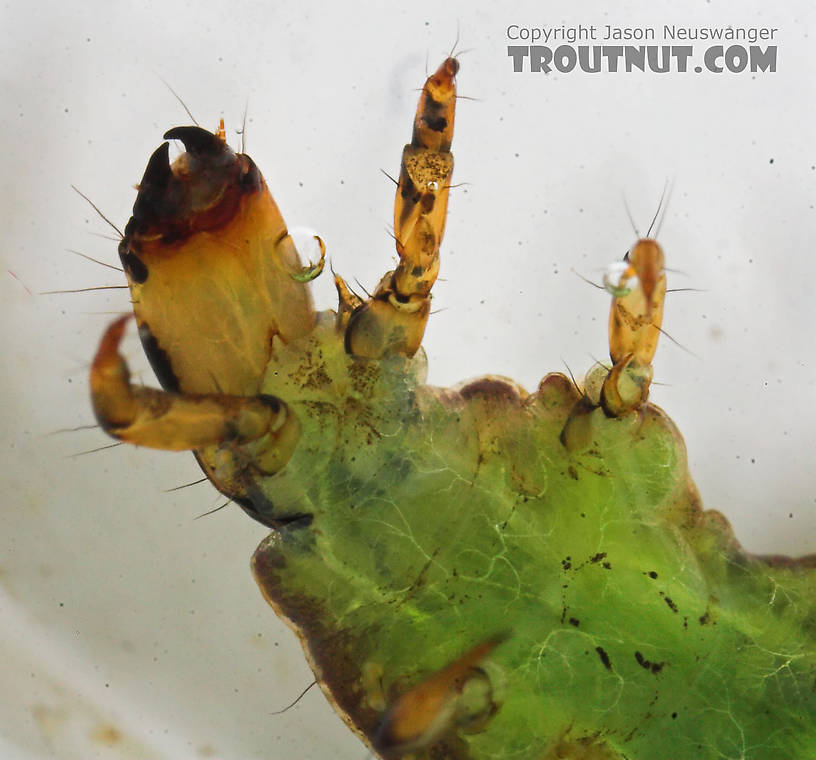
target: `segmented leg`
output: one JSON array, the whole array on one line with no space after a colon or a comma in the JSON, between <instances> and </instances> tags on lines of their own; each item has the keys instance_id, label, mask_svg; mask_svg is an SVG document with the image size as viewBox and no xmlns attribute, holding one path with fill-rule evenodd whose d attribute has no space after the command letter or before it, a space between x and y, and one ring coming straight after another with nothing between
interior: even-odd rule
<instances>
[{"instance_id":1,"label":"segmented leg","mask_svg":"<svg viewBox=\"0 0 816 760\"><path fill-rule=\"evenodd\" d=\"M637 242L624 261L625 266L616 282L607 282L607 287L613 294L609 320L609 345L613 367L604 381L601 390L600 403L610 416L620 416L640 407L647 399L653 373L651 363L656 351L661 330L666 286L663 251L654 239L642 239Z\"/></svg>"},{"instance_id":2,"label":"segmented leg","mask_svg":"<svg viewBox=\"0 0 816 760\"><path fill-rule=\"evenodd\" d=\"M664 254L659 244L654 239L642 239L637 242L624 261L626 265L617 283L609 286L613 296L609 322L610 357L616 364L630 353L642 364L650 363L656 351L662 322L666 285L666 277L664 269Z\"/></svg>"},{"instance_id":3,"label":"segmented leg","mask_svg":"<svg viewBox=\"0 0 816 760\"><path fill-rule=\"evenodd\" d=\"M420 346L430 310L430 292L439 271L439 248L444 232L453 161L450 150L453 134L456 97L455 77L459 62L449 57L425 83L416 111L412 142L404 148L395 202L394 233L399 261L397 268L384 276L370 299L356 308L348 320L345 335L346 351L358 357L378 358L388 354L413 355ZM341 292L341 311L347 305Z\"/></svg>"},{"instance_id":4,"label":"segmented leg","mask_svg":"<svg viewBox=\"0 0 816 760\"><path fill-rule=\"evenodd\" d=\"M612 274L604 277L605 287L613 295L609 319L609 335L610 355L613 365L610 370L599 363L589 371L584 382L584 398L573 409L562 431L561 441L571 452L587 448L593 441L593 414L600 406L608 417L621 417L641 408L647 400L653 375L652 360L656 351L661 330L666 286L663 251L657 242L649 238L639 240Z\"/></svg>"},{"instance_id":5,"label":"segmented leg","mask_svg":"<svg viewBox=\"0 0 816 760\"><path fill-rule=\"evenodd\" d=\"M489 680L478 666L500 644L508 638L508 633L500 633L476 645L458 659L441 669L413 688L399 696L385 714L375 741L376 748L386 757L399 757L431 745L453 726L480 726L495 713L497 707L493 700ZM465 690L476 681L487 687L464 697Z\"/></svg>"},{"instance_id":6,"label":"segmented leg","mask_svg":"<svg viewBox=\"0 0 816 760\"><path fill-rule=\"evenodd\" d=\"M248 156L234 153L226 144L223 120L214 134L198 127L177 127L167 132L164 138L181 140L186 150L170 165L167 141L156 150L148 162L119 252L128 280L139 333L147 355L165 391L131 385L129 369L117 350L127 321L120 318L106 331L91 370L91 394L96 415L104 431L121 440L158 449L194 450L208 475L223 492L239 499L246 496L244 474L250 469L274 473L288 461L300 435L299 421L281 400L258 394L271 355L273 337L288 343L310 332L316 322L308 282L322 270L325 251L321 242L321 261L304 268L281 215L257 167ZM253 441L251 455L236 448Z\"/></svg>"},{"instance_id":7,"label":"segmented leg","mask_svg":"<svg viewBox=\"0 0 816 760\"><path fill-rule=\"evenodd\" d=\"M200 450L226 443L245 444L267 436L266 448L273 448L280 442L287 451L286 460L294 447L290 439L299 432L298 422L283 402L272 396L238 396L222 394L180 394L130 384L130 373L125 360L118 350L129 316L118 319L105 332L91 367L90 382L93 407L98 421L103 429L112 436L129 443L167 450Z\"/></svg>"}]
</instances>

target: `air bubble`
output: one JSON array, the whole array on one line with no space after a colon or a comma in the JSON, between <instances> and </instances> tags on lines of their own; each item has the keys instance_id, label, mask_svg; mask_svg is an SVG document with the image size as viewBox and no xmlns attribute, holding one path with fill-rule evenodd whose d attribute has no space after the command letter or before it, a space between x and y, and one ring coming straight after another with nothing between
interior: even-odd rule
<instances>
[{"instance_id":1,"label":"air bubble","mask_svg":"<svg viewBox=\"0 0 816 760\"><path fill-rule=\"evenodd\" d=\"M317 239L318 234L314 229L299 226L288 231L302 261L318 261L320 258L320 246Z\"/></svg>"},{"instance_id":2,"label":"air bubble","mask_svg":"<svg viewBox=\"0 0 816 760\"><path fill-rule=\"evenodd\" d=\"M629 262L625 261L616 261L609 265L603 275L603 284L605 289L616 298L620 298L631 292L631 290L637 286L638 280L636 276L626 277L627 272L631 272Z\"/></svg>"}]
</instances>

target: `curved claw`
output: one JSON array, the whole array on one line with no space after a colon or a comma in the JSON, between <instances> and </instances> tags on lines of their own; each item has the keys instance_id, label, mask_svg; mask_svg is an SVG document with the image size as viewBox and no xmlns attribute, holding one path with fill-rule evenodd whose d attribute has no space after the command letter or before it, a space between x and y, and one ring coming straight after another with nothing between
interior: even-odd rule
<instances>
[{"instance_id":1,"label":"curved claw","mask_svg":"<svg viewBox=\"0 0 816 760\"><path fill-rule=\"evenodd\" d=\"M169 159L169 143L163 143L151 156L141 181L132 217L126 228L126 247L138 247L139 237L148 245L179 243L199 231L214 231L232 219L245 198L259 192L262 186L261 173L248 157L236 155L222 139L202 128L190 126L170 129L164 135L164 139L179 139L187 150L171 165Z\"/></svg>"},{"instance_id":2,"label":"curved claw","mask_svg":"<svg viewBox=\"0 0 816 760\"><path fill-rule=\"evenodd\" d=\"M284 402L272 396L261 395L249 397L220 394L181 394L132 385L127 364L119 349L129 315L114 321L105 332L91 367L90 380L92 403L99 424L111 436L133 444L168 450L197 450L225 443L245 444L268 435L274 440L286 438L288 451L283 459L278 451L275 459L280 467L290 457L296 442L300 424Z\"/></svg>"},{"instance_id":3,"label":"curved claw","mask_svg":"<svg viewBox=\"0 0 816 760\"><path fill-rule=\"evenodd\" d=\"M194 154L211 154L220 153L228 149L225 141L217 135L197 126L181 126L172 128L163 135L164 140L177 139L183 143L187 152Z\"/></svg>"},{"instance_id":4,"label":"curved claw","mask_svg":"<svg viewBox=\"0 0 816 760\"><path fill-rule=\"evenodd\" d=\"M290 274L291 278L297 282L306 283L310 282L318 277L322 272L324 268L326 255L326 248L325 244L319 236L315 235L314 238L318 243L320 250L320 257L318 262L314 263L310 261L308 266L305 266L298 272Z\"/></svg>"},{"instance_id":5,"label":"curved claw","mask_svg":"<svg viewBox=\"0 0 816 760\"><path fill-rule=\"evenodd\" d=\"M154 151L149 160L140 184L140 191L156 193L163 191L171 180L173 176L169 161L169 142L164 142Z\"/></svg>"}]
</instances>

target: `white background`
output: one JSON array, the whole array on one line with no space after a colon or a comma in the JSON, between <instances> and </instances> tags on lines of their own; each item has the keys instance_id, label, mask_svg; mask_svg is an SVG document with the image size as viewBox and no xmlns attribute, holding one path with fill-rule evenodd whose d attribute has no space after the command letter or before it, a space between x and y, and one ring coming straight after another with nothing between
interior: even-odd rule
<instances>
[{"instance_id":1,"label":"white background","mask_svg":"<svg viewBox=\"0 0 816 760\"><path fill-rule=\"evenodd\" d=\"M5 497L0 513L0 758L361 758L366 753L312 689L295 710L273 717L312 680L293 636L264 604L248 572L249 556L265 531L234 507L194 522L195 516L221 503L206 483L167 495L163 490L201 477L191 457L118 447L86 456L70 455L110 442L98 430L58 434L54 430L93 423L86 390L87 365L107 321L128 306L126 291L44 296L41 291L122 283L122 275L65 252L68 247L116 264L116 242L95 236L112 232L69 186L77 184L120 226L126 222L147 157L168 127L189 121L161 78L181 95L202 124L211 128L224 116L233 145L248 101L247 148L263 171L291 227L310 226L326 241L334 268L370 289L392 262L391 217L393 186L378 170L396 171L426 67L439 65L459 34L461 95L457 113L455 182L468 183L452 193L441 277L425 342L434 383L449 384L487 372L512 376L532 390L545 372L568 365L579 375L605 353L608 298L569 271L594 279L635 240L621 197L624 193L640 230L648 226L667 178L675 187L660 234L674 286L703 289L669 296L664 327L696 357L664 339L657 355L653 399L672 415L687 439L691 469L706 506L723 510L750 551L800 554L816 550L813 455L816 438L816 367L814 363L814 60L810 3L789 1L775 10L763 2L620 3L614 11L599 3L412 3L385 9L373 3L219 2L129 4L95 0L79 8L67 3L9 4L0 9L3 149L0 293L4 366L2 391ZM774 74L513 74L504 29L511 25L760 25L778 27L779 71ZM335 305L326 274L315 287L319 307ZM132 335L128 357L154 383Z\"/></svg>"}]
</instances>

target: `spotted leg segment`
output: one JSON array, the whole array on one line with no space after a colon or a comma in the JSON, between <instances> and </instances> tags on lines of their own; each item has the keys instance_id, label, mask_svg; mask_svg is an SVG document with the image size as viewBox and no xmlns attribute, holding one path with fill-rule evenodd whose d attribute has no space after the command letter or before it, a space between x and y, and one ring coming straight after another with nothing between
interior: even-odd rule
<instances>
[{"instance_id":1,"label":"spotted leg segment","mask_svg":"<svg viewBox=\"0 0 816 760\"><path fill-rule=\"evenodd\" d=\"M448 57L425 82L416 112L412 142L404 148L395 202L394 233L399 261L397 268L384 276L372 296L354 309L347 322L345 336L346 350L356 357L377 358L392 354L413 355L420 346L430 310L431 290L439 271L439 248L444 233L450 184L453 168L453 157L450 151L453 134L456 94L455 77L458 71L458 61ZM348 306L340 290L341 311Z\"/></svg>"}]
</instances>

